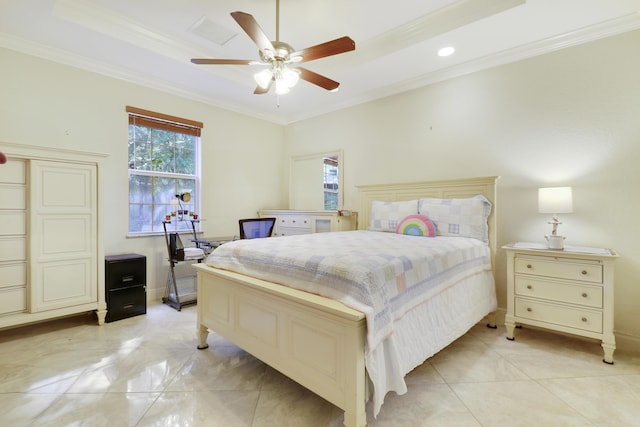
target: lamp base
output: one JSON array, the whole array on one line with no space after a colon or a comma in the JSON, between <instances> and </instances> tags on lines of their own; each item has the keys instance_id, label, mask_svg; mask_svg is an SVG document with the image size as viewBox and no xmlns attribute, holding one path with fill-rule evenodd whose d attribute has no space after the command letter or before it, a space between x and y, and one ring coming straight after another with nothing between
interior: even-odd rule
<instances>
[{"instance_id":1,"label":"lamp base","mask_svg":"<svg viewBox=\"0 0 640 427\"><path fill-rule=\"evenodd\" d=\"M545 235L545 239L547 240L547 245L549 249L556 250L563 250L564 248L564 241L566 237L558 235Z\"/></svg>"}]
</instances>

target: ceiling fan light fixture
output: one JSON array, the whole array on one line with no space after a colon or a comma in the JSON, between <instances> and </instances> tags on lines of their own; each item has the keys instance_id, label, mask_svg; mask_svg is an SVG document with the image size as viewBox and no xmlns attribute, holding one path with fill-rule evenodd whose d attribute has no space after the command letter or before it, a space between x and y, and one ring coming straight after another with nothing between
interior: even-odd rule
<instances>
[{"instance_id":1,"label":"ceiling fan light fixture","mask_svg":"<svg viewBox=\"0 0 640 427\"><path fill-rule=\"evenodd\" d=\"M300 78L300 71L296 69L292 69L288 67L284 67L282 71L282 79L289 88L291 88L297 84Z\"/></svg>"},{"instance_id":2,"label":"ceiling fan light fixture","mask_svg":"<svg viewBox=\"0 0 640 427\"><path fill-rule=\"evenodd\" d=\"M267 89L269 87L270 83L273 78L273 73L271 69L267 68L259 72L254 75L254 79L259 86L263 89Z\"/></svg>"}]
</instances>

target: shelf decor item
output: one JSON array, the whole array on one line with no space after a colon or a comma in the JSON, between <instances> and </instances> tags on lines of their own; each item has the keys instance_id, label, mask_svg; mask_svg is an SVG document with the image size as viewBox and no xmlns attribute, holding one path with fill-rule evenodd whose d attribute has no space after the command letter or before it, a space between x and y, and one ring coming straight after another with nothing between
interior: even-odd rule
<instances>
[{"instance_id":1,"label":"shelf decor item","mask_svg":"<svg viewBox=\"0 0 640 427\"><path fill-rule=\"evenodd\" d=\"M573 213L573 208L572 187L549 187L547 188L539 188L538 193L538 209L539 213L552 214L552 219L547 223L552 224L552 230L550 235L546 235L545 238L549 249L560 250L564 250L564 241L566 237L557 234L558 225L563 223L559 221L558 214L565 213Z\"/></svg>"}]
</instances>

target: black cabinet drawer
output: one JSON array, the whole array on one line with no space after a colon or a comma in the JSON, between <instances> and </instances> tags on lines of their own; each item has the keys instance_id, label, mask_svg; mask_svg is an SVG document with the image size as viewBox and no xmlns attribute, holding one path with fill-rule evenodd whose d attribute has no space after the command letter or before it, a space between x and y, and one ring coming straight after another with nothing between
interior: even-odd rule
<instances>
[{"instance_id":1,"label":"black cabinet drawer","mask_svg":"<svg viewBox=\"0 0 640 427\"><path fill-rule=\"evenodd\" d=\"M119 290L112 290L107 292L108 310L106 318L106 322L110 322L146 313L146 291L145 286L135 286L133 287L123 288Z\"/></svg>"},{"instance_id":2,"label":"black cabinet drawer","mask_svg":"<svg viewBox=\"0 0 640 427\"><path fill-rule=\"evenodd\" d=\"M105 285L107 291L112 290L143 285L146 285L146 256L135 254L128 254L126 255L117 255L105 257Z\"/></svg>"}]
</instances>

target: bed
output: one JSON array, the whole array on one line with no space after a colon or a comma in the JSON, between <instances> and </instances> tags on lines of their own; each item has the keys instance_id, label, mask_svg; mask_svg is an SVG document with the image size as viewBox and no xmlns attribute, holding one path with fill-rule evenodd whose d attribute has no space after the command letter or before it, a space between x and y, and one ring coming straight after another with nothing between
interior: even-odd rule
<instances>
[{"instance_id":1,"label":"bed","mask_svg":"<svg viewBox=\"0 0 640 427\"><path fill-rule=\"evenodd\" d=\"M247 250L241 241L205 264L196 264L198 289L198 349L207 348L208 330L214 331L284 374L345 411L344 424L348 427L366 426L365 402L372 396L374 416L378 412L388 391L407 392L402 376L462 335L496 308L495 287L493 279L496 245L496 177L479 178L413 183L359 186L360 203L358 231L312 236L308 238L324 240L337 247L352 247L351 240L388 239L374 245L391 252L399 240L415 242L449 241L448 245L463 246L467 253L484 251L483 255L468 256L470 260L484 259L482 267L478 262L473 273L452 274L442 287L426 286L428 297L421 297L419 303L404 305L400 315L385 316L384 303L372 303L373 310L368 310L368 305L360 305L350 297L341 301L317 294L333 295L333 291L316 293L318 287L334 270L318 274L318 283L311 283L315 278L298 275L295 283L284 286L278 272L262 273L259 268L243 267L232 271L225 258ZM431 239L377 231L381 205L397 207L419 201L418 209L430 207L429 201L438 200L445 205L451 199L472 199L484 199L492 208L486 213L484 234L478 239L441 236ZM303 236L275 237L288 240L259 239L262 245L300 243ZM372 301L390 300L405 292L389 297L384 290L384 297L367 295ZM448 270L436 270L436 274L446 278ZM391 317L387 322L375 322L371 319ZM384 214L381 218L383 229L395 223L386 224ZM414 339L416 333L422 333L420 341ZM338 286L332 282L327 288ZM426 283L418 278L416 283Z\"/></svg>"}]
</instances>

